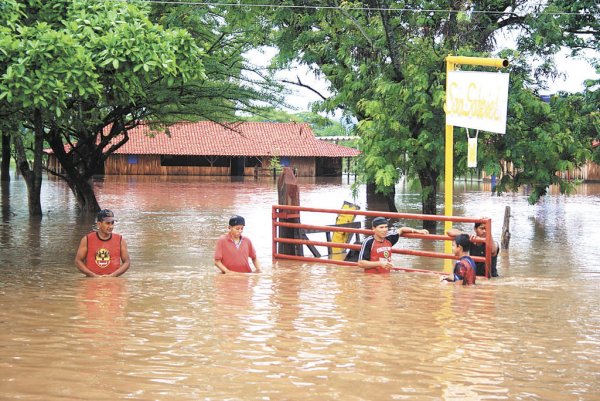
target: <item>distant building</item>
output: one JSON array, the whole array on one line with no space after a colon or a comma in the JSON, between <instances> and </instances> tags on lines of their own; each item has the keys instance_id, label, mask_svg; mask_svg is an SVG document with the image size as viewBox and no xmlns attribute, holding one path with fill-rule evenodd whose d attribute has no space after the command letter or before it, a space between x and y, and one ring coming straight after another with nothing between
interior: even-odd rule
<instances>
[{"instance_id":1,"label":"distant building","mask_svg":"<svg viewBox=\"0 0 600 401\"><path fill-rule=\"evenodd\" d=\"M341 142L346 142L355 141L359 139L361 137L357 136L318 136L317 139L319 140L328 142L338 144Z\"/></svg>"},{"instance_id":2,"label":"distant building","mask_svg":"<svg viewBox=\"0 0 600 401\"><path fill-rule=\"evenodd\" d=\"M165 131L153 131L149 125L143 124L129 131L129 140L106 159L102 173L108 175L186 175L209 176L249 176L272 175L275 166L285 166L293 168L298 176L341 176L343 159L350 160L361 153L356 149L318 140L308 124L300 123L276 123L262 122L218 123L203 121L201 122L183 122L172 125ZM48 153L48 167L57 169L58 164L50 149Z\"/></svg>"},{"instance_id":3,"label":"distant building","mask_svg":"<svg viewBox=\"0 0 600 401\"><path fill-rule=\"evenodd\" d=\"M592 161L588 161L585 165L580 168L574 169L570 171L560 172L561 176L566 179L576 179L581 180L585 182L600 182L600 165ZM600 140L595 140L592 144L592 148L600 147Z\"/></svg>"},{"instance_id":4,"label":"distant building","mask_svg":"<svg viewBox=\"0 0 600 401\"><path fill-rule=\"evenodd\" d=\"M592 161L588 161L586 164L580 167L565 171L556 172L556 175L568 180L579 180L583 182L600 182L600 165ZM502 170L514 173L515 170L513 164L502 161ZM593 149L600 146L600 140L595 140L592 144ZM492 179L484 172L482 172L482 178L485 180Z\"/></svg>"}]
</instances>

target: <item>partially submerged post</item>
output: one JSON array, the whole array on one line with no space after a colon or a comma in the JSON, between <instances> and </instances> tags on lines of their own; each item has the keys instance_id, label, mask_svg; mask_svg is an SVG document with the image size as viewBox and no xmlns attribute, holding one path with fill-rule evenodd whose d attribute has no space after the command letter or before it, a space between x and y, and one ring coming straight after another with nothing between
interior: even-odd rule
<instances>
[{"instance_id":1,"label":"partially submerged post","mask_svg":"<svg viewBox=\"0 0 600 401\"><path fill-rule=\"evenodd\" d=\"M300 206L299 197L299 189L295 175L290 167L284 167L278 178L277 184L278 192L278 201L279 205L285 205ZM290 255L296 255L303 256L303 249L302 245L289 244L285 243L278 243L278 253ZM291 238L296 239L300 238L299 231L298 229L287 227L279 227L279 237L284 238ZM299 217L295 217L291 218L280 219L280 221L292 223L300 223ZM292 214L296 214L299 212L295 212Z\"/></svg>"},{"instance_id":2,"label":"partially submerged post","mask_svg":"<svg viewBox=\"0 0 600 401\"><path fill-rule=\"evenodd\" d=\"M508 249L509 245L510 237L511 235L509 230L510 216L510 206L506 206L505 210L503 226L501 240L501 249Z\"/></svg>"}]
</instances>

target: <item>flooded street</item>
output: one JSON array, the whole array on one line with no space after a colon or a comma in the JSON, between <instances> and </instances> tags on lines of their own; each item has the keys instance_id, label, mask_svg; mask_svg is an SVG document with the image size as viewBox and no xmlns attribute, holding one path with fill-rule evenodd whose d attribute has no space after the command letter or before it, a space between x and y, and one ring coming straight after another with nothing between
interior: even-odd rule
<instances>
[{"instance_id":1,"label":"flooded street","mask_svg":"<svg viewBox=\"0 0 600 401\"><path fill-rule=\"evenodd\" d=\"M127 239L133 267L121 278L87 279L72 263L81 237L93 228L93 218L79 216L74 198L65 183L45 178L42 199L43 221L30 221L27 210L27 192L23 179L16 177L2 189L0 240L0 400L539 400L600 400L600 184L583 185L570 197L553 194L534 207L527 204L527 193L492 196L485 184L455 184L455 216L492 217L494 238L499 242L505 206L511 206L511 249L502 251L497 264L500 277L469 288L440 283L439 275L412 273L369 275L354 267L271 260L271 206L277 203L277 185L270 179L235 181L230 178L174 177L107 177L94 183L100 206L114 210L118 222L114 229ZM253 240L265 273L248 275L219 275L212 261L215 242L233 213L246 217L245 234ZM339 209L345 200L367 207L364 187L354 201L346 177L326 180L299 180L301 206ZM420 213L420 196L409 185L398 185L397 203L400 212ZM395 255L396 265L441 270L444 264L440 260ZM398 247L433 247L418 240L401 239ZM454 225L469 232L471 226Z\"/></svg>"}]
</instances>

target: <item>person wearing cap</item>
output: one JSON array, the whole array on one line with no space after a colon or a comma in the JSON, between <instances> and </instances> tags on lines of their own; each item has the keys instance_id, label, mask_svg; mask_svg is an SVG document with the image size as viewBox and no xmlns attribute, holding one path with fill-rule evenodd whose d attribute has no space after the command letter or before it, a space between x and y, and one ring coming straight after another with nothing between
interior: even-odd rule
<instances>
[{"instance_id":1,"label":"person wearing cap","mask_svg":"<svg viewBox=\"0 0 600 401\"><path fill-rule=\"evenodd\" d=\"M382 217L377 217L372 220L373 235L366 238L362 244L359 255L358 266L363 268L366 273L389 273L393 266L391 262L392 250L393 245L396 244L400 236L406 233L410 233L429 234L428 230L422 228L421 230L409 227L401 227L394 233L388 235L388 220Z\"/></svg>"},{"instance_id":2,"label":"person wearing cap","mask_svg":"<svg viewBox=\"0 0 600 401\"><path fill-rule=\"evenodd\" d=\"M486 247L484 242L474 242L474 239L485 240L487 232L486 225L482 222L474 223L474 233L468 234L471 242L470 253L471 256L475 256L486 257ZM492 255L491 277L498 277L497 266L497 258L499 250L499 245L497 241L492 241ZM485 262L476 262L476 272L477 276L485 276ZM466 234L466 233L458 229L453 228L447 231L447 235L451 237L455 237L461 234Z\"/></svg>"},{"instance_id":3,"label":"person wearing cap","mask_svg":"<svg viewBox=\"0 0 600 401\"><path fill-rule=\"evenodd\" d=\"M93 231L82 238L79 245L75 258L75 263L78 269L84 274L90 277L101 277L105 276L114 277L119 276L126 272L130 266L130 260L126 241L122 236L113 232L115 221L114 214L111 210L103 209L97 215L97 231Z\"/></svg>"},{"instance_id":4,"label":"person wearing cap","mask_svg":"<svg viewBox=\"0 0 600 401\"><path fill-rule=\"evenodd\" d=\"M216 267L224 274L233 272L248 273L252 273L253 271L248 260L251 259L257 273L261 271L260 264L257 258L255 249L250 239L242 235L245 225L245 219L241 216L235 215L230 218L228 224L228 232L220 237L217 241L214 256L214 262Z\"/></svg>"},{"instance_id":5,"label":"person wearing cap","mask_svg":"<svg viewBox=\"0 0 600 401\"><path fill-rule=\"evenodd\" d=\"M459 258L456 262L455 265L452 276L444 278L443 280L451 282L462 282L463 285L473 285L476 281L476 266L474 261L469 255L470 248L472 244L467 234L460 234L454 238L453 245L453 254Z\"/></svg>"}]
</instances>

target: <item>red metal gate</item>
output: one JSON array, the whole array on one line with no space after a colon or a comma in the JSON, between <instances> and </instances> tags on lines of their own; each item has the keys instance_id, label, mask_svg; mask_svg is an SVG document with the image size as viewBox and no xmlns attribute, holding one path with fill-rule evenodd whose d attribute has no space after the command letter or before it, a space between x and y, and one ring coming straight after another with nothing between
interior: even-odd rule
<instances>
[{"instance_id":1,"label":"red metal gate","mask_svg":"<svg viewBox=\"0 0 600 401\"><path fill-rule=\"evenodd\" d=\"M332 225L304 224L299 221L308 214L322 214L317 219L324 220L332 215L347 214L370 217L384 217L390 219L415 220L420 221L448 221L466 223L482 222L486 228L487 236L486 240L474 240L486 244L486 257L472 257L475 262L485 262L486 277L490 278L491 264L491 248L492 244L491 231L491 219L484 219L478 218L399 213L342 209L328 209L286 205L272 205L272 254L274 259L285 259L326 263L349 266L356 266L357 262L336 259L331 252L331 248L338 248L359 250L362 245L356 244L329 241L329 235L334 232L342 232L354 235L362 234L369 235L373 233L371 229ZM423 251L411 249L393 248L392 253L432 258L449 259L458 259L453 255L439 252ZM446 235L406 233L403 237L434 241L450 241L454 239ZM324 241L315 241L308 238L306 233L325 233L328 240ZM422 272L438 274L448 274L448 272L406 268L394 268L400 270L412 272ZM294 254L283 253L278 250L280 244L293 244ZM282 227L291 229L295 233L290 237L281 237L280 232ZM330 251L323 256L316 250L316 246L325 247ZM304 245L308 248L312 256L304 256Z\"/></svg>"}]
</instances>

